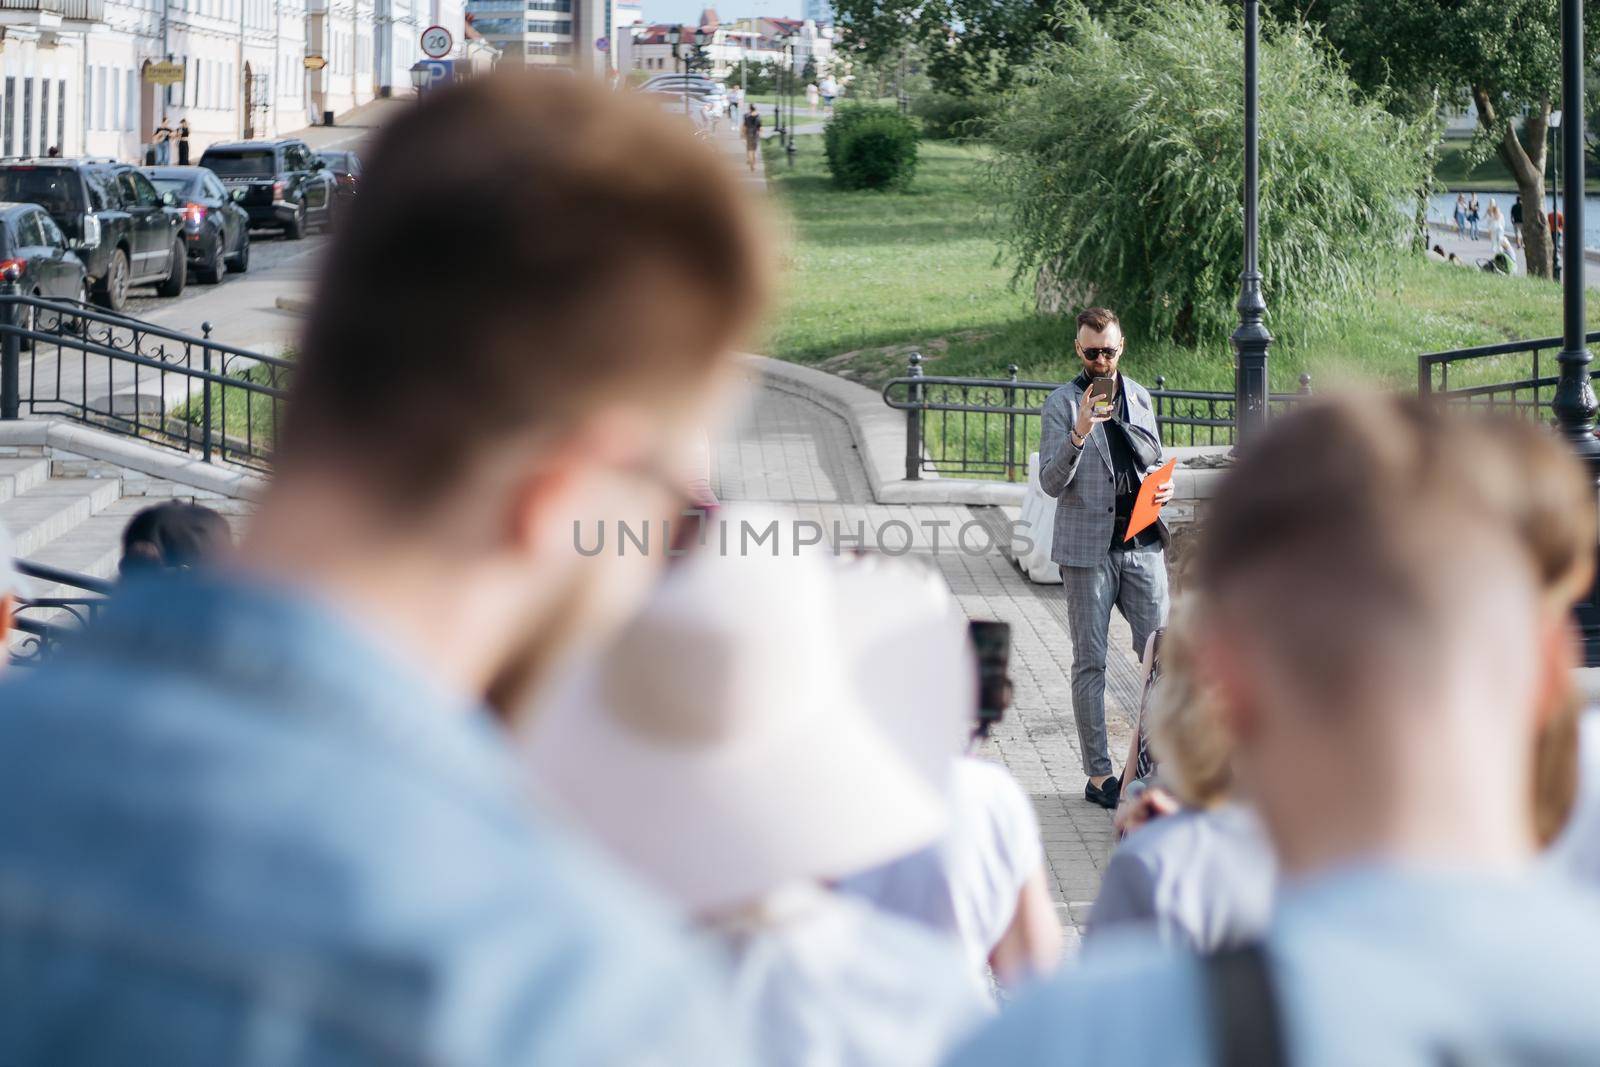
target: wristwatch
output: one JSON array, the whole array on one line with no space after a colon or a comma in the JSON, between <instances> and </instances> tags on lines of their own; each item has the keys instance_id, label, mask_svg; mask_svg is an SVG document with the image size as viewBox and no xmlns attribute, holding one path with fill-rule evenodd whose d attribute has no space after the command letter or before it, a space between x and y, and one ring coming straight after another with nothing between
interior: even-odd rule
<instances>
[{"instance_id":1,"label":"wristwatch","mask_svg":"<svg viewBox=\"0 0 1600 1067\"><path fill-rule=\"evenodd\" d=\"M1074 426L1069 429L1069 441L1077 450L1082 450L1086 444L1086 437L1081 437L1077 432Z\"/></svg>"}]
</instances>

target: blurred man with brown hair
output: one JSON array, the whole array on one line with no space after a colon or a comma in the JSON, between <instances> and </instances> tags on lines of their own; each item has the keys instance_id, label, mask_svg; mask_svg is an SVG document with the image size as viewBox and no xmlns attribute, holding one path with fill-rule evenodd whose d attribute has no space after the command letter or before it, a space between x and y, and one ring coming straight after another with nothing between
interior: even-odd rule
<instances>
[{"instance_id":1,"label":"blurred man with brown hair","mask_svg":"<svg viewBox=\"0 0 1600 1067\"><path fill-rule=\"evenodd\" d=\"M361 196L332 243L304 340L272 485L233 567L128 586L73 651L0 691L0 936L6 944L0 1063L710 1064L750 1062L725 1020L714 971L678 938L676 918L538 815L483 693L527 678L529 653L595 638L652 584L658 559L578 552L575 524L666 519L684 506L677 476L765 286L753 210L716 155L638 100L574 78L508 72L429 94L380 134Z\"/></svg>"},{"instance_id":2,"label":"blurred man with brown hair","mask_svg":"<svg viewBox=\"0 0 1600 1067\"><path fill-rule=\"evenodd\" d=\"M973 1043L957 1064L1120 1063L1422 1063L1571 1064L1600 1062L1600 1025L1591 1008L1600 979L1600 908L1590 895L1532 865L1537 846L1532 809L1536 739L1569 682L1574 653L1569 621L1544 609L1545 586L1523 530L1518 465L1490 438L1494 425L1444 412L1418 414L1401 399L1354 398L1310 407L1275 424L1240 455L1209 512L1194 579L1210 614L1196 658L1236 747L1232 769L1268 828L1286 880L1274 918L1260 941L1215 956L1166 955L1144 940L1106 946L1093 971L1062 980ZM1482 464L1495 472L1466 478L1463 465ZM1584 500L1576 485L1560 499Z\"/></svg>"}]
</instances>

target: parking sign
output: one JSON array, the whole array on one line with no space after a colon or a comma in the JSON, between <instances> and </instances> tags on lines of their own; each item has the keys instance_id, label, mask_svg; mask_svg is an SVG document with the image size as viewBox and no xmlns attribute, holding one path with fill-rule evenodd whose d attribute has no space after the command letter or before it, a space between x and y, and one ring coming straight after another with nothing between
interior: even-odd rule
<instances>
[{"instance_id":1,"label":"parking sign","mask_svg":"<svg viewBox=\"0 0 1600 1067\"><path fill-rule=\"evenodd\" d=\"M425 70L427 75L425 84L420 87L423 91L446 86L454 79L454 60L445 60L432 59L420 61L419 65Z\"/></svg>"}]
</instances>

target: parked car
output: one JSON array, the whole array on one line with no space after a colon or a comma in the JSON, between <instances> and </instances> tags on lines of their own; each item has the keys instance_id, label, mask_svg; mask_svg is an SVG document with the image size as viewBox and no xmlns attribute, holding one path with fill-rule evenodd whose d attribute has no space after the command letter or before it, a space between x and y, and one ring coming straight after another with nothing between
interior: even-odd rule
<instances>
[{"instance_id":1,"label":"parked car","mask_svg":"<svg viewBox=\"0 0 1600 1067\"><path fill-rule=\"evenodd\" d=\"M94 299L114 311L124 308L130 286L156 283L161 296L173 297L182 293L187 279L187 257L180 212L165 205L155 188L143 174L129 165L84 159L45 158L0 163L0 201L37 204L47 211L85 267Z\"/></svg>"},{"instance_id":2,"label":"parked car","mask_svg":"<svg viewBox=\"0 0 1600 1067\"><path fill-rule=\"evenodd\" d=\"M335 201L336 213L354 199L357 193L362 172L361 161L355 152L347 151L323 151L318 154L324 162L328 171L335 178Z\"/></svg>"},{"instance_id":3,"label":"parked car","mask_svg":"<svg viewBox=\"0 0 1600 1067\"><path fill-rule=\"evenodd\" d=\"M66 238L49 214L37 204L0 202L0 279L14 270L22 295L88 302L87 274L82 262L74 252L66 248ZM31 330L36 327L38 308L24 304L19 324ZM54 319L37 324L47 329L55 329ZM31 339L22 338L22 348L32 349Z\"/></svg>"},{"instance_id":4,"label":"parked car","mask_svg":"<svg viewBox=\"0 0 1600 1067\"><path fill-rule=\"evenodd\" d=\"M289 139L212 145L205 150L198 163L214 172L246 211L253 227L280 229L286 238L296 240L303 236L310 225L329 226L334 208L334 179L324 163L314 155L302 140Z\"/></svg>"},{"instance_id":5,"label":"parked car","mask_svg":"<svg viewBox=\"0 0 1600 1067\"><path fill-rule=\"evenodd\" d=\"M250 217L212 171L198 166L156 166L141 168L167 203L181 210L189 262L201 281L211 284L220 282L225 271L243 273L248 270Z\"/></svg>"},{"instance_id":6,"label":"parked car","mask_svg":"<svg viewBox=\"0 0 1600 1067\"><path fill-rule=\"evenodd\" d=\"M88 294L87 272L81 259L66 247L65 235L47 212L36 204L0 202L0 276L16 269L21 290L26 295L87 302Z\"/></svg>"}]
</instances>

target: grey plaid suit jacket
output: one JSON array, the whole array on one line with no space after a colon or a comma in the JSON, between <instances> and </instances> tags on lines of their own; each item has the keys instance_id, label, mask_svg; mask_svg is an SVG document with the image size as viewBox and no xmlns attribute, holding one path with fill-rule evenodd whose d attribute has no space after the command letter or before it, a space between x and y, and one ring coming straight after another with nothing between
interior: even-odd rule
<instances>
[{"instance_id":1,"label":"grey plaid suit jacket","mask_svg":"<svg viewBox=\"0 0 1600 1067\"><path fill-rule=\"evenodd\" d=\"M1042 433L1040 449L1040 481L1045 493L1056 499L1051 559L1062 566L1092 566L1105 558L1113 535L1115 498L1112 464L1104 423L1093 428L1082 450L1075 448L1069 438L1083 390L1072 381L1051 393L1042 407ZM1160 438L1151 397L1145 388L1124 374L1120 378L1127 398L1128 422L1133 431L1145 433L1160 449ZM1157 523L1163 546L1170 538L1164 519Z\"/></svg>"}]
</instances>

